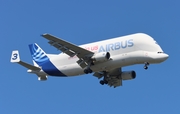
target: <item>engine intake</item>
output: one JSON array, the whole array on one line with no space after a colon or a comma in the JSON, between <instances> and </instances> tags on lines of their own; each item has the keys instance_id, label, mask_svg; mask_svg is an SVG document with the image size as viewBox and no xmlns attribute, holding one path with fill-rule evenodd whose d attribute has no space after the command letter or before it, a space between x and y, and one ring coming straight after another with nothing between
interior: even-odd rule
<instances>
[{"instance_id":1,"label":"engine intake","mask_svg":"<svg viewBox=\"0 0 180 114\"><path fill-rule=\"evenodd\" d=\"M92 57L93 60L96 61L106 61L110 59L110 53L108 52L102 52L100 53L94 54Z\"/></svg>"},{"instance_id":2,"label":"engine intake","mask_svg":"<svg viewBox=\"0 0 180 114\"><path fill-rule=\"evenodd\" d=\"M136 72L134 71L125 71L121 73L121 76L122 80L129 80L137 78L136 77Z\"/></svg>"}]
</instances>

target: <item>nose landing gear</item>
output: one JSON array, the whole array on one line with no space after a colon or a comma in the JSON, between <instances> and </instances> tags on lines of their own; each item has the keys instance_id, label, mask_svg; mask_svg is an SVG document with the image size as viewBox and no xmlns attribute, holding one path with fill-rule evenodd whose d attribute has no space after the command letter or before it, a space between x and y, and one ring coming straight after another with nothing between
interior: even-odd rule
<instances>
[{"instance_id":1,"label":"nose landing gear","mask_svg":"<svg viewBox=\"0 0 180 114\"><path fill-rule=\"evenodd\" d=\"M149 63L147 62L145 62L144 69L147 70L149 65Z\"/></svg>"}]
</instances>

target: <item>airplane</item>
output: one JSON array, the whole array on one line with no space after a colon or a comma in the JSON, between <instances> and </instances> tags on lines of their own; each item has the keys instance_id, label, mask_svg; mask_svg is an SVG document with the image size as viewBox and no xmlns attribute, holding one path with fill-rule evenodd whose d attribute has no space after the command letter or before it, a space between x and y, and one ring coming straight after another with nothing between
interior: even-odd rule
<instances>
[{"instance_id":1,"label":"airplane","mask_svg":"<svg viewBox=\"0 0 180 114\"><path fill-rule=\"evenodd\" d=\"M108 85L115 88L122 85L122 80L128 80L135 79L136 75L136 71L122 71L122 67L138 64L144 64L144 69L148 69L149 64L155 64L160 63L166 60L169 56L168 54L164 53L159 44L150 36L144 33L137 33L120 37L113 38L106 40L96 42L82 45L78 46L74 44L54 36L46 33L41 36L48 40L50 45L56 48L62 52L59 54L47 54L35 43L29 45L30 52L33 60L33 65L27 63L20 60L19 50L12 51L11 62L13 63L17 63L27 68L27 72L35 74L38 76L38 80L43 81L47 80L48 76L69 77L73 76L77 76L85 74L93 73L93 75L99 79L103 79L99 81L101 85Z\"/></svg>"}]
</instances>

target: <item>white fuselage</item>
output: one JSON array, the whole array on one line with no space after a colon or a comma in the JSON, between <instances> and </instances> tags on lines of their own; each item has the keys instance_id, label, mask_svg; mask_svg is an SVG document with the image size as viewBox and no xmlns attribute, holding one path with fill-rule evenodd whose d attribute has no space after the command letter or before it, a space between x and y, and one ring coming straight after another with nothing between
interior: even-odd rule
<instances>
[{"instance_id":1,"label":"white fuselage","mask_svg":"<svg viewBox=\"0 0 180 114\"><path fill-rule=\"evenodd\" d=\"M137 64L143 64L146 62L150 63L150 64L163 62L164 61L168 58L168 55L164 53L160 46L157 43L153 38L148 35L141 33L136 33L138 34L126 35L128 36L119 37L107 40L87 44L79 46L95 53L105 52L109 52L110 54L110 59L106 61L96 62L95 63L95 64L90 67L93 71L93 72L104 71L108 71L112 69ZM79 57L73 56L75 57L70 57L63 53L58 54L60 55L48 55L51 61L57 69L67 76L73 76L80 75L84 74L83 69L77 64L78 58Z\"/></svg>"}]
</instances>

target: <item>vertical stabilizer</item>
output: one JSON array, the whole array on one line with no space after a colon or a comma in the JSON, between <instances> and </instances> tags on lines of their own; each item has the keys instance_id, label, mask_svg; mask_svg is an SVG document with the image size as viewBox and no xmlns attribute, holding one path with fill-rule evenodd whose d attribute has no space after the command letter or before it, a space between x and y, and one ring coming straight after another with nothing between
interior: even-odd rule
<instances>
[{"instance_id":1,"label":"vertical stabilizer","mask_svg":"<svg viewBox=\"0 0 180 114\"><path fill-rule=\"evenodd\" d=\"M34 44L30 44L29 47L31 54L31 55L33 59L33 62L34 60L37 64L35 65L39 64L37 65L42 66L45 62L49 61L49 60L45 52L35 43Z\"/></svg>"},{"instance_id":2,"label":"vertical stabilizer","mask_svg":"<svg viewBox=\"0 0 180 114\"><path fill-rule=\"evenodd\" d=\"M48 57L46 53L35 43L34 44L30 44L29 47L31 54L32 57L34 62L36 62L33 64L37 63L35 64L40 66L38 67L41 67L43 71L47 73L48 75L57 76L64 76L66 75L61 72L61 70L60 72L57 68L51 61Z\"/></svg>"}]
</instances>

